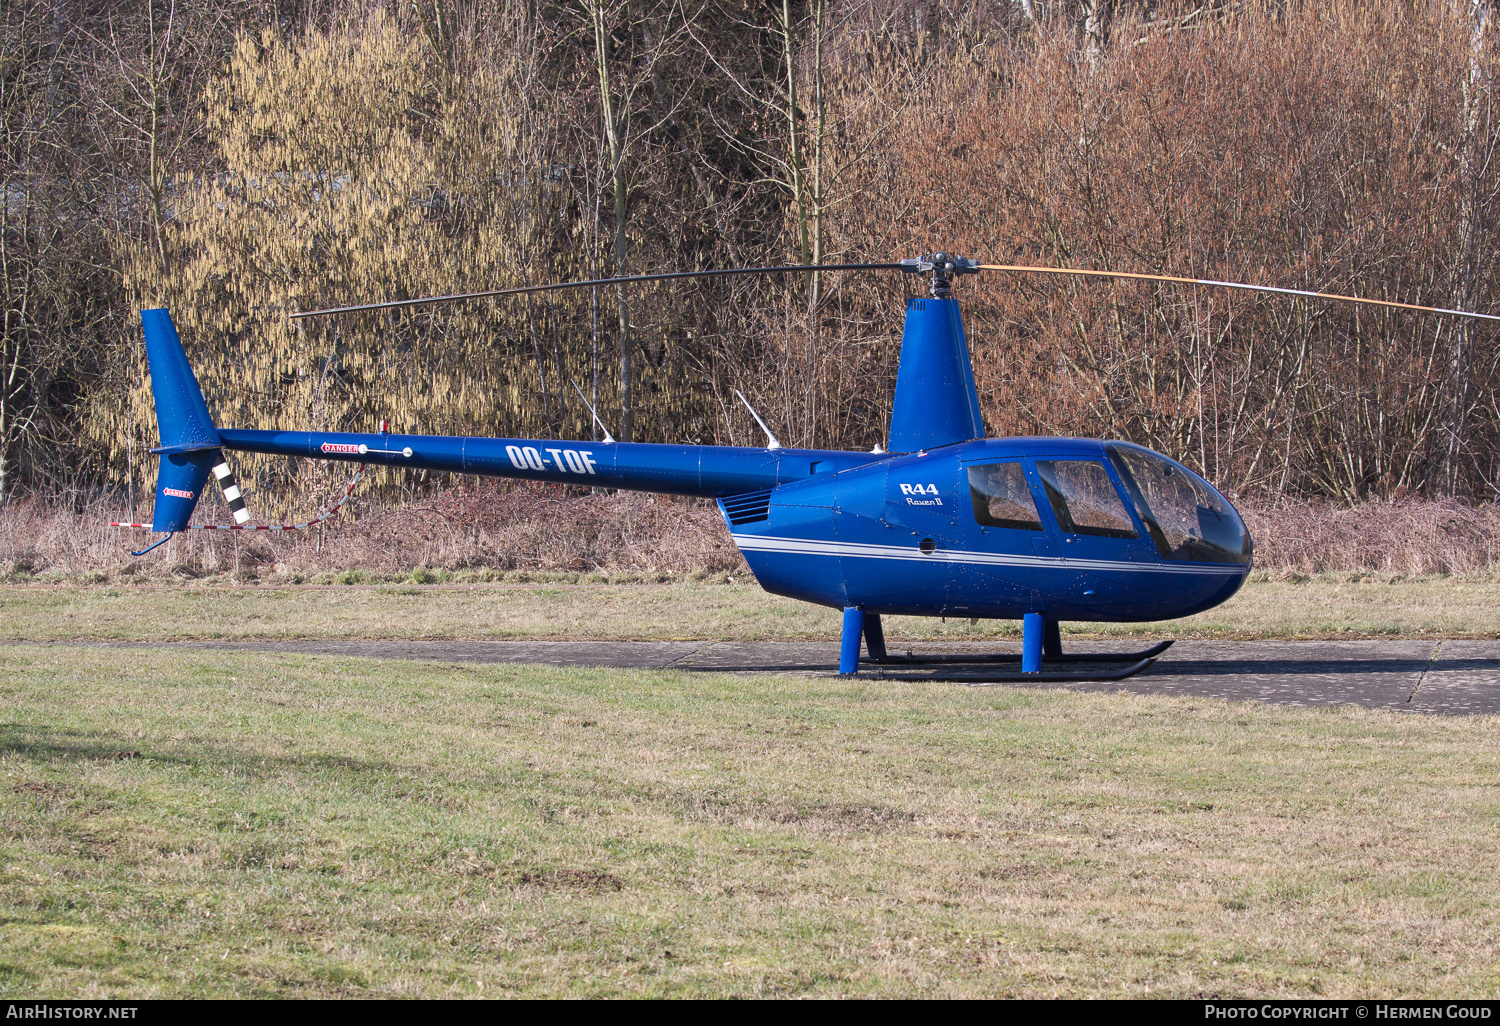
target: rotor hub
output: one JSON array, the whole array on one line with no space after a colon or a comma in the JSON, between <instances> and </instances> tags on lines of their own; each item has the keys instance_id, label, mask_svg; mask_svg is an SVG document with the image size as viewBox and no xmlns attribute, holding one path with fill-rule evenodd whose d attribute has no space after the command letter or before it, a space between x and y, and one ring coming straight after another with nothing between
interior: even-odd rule
<instances>
[{"instance_id":1,"label":"rotor hub","mask_svg":"<svg viewBox=\"0 0 1500 1026\"><path fill-rule=\"evenodd\" d=\"M952 298L952 281L956 275L977 273L980 269L977 261L941 252L902 260L899 265L904 272L930 274L930 293L933 298L942 299Z\"/></svg>"}]
</instances>

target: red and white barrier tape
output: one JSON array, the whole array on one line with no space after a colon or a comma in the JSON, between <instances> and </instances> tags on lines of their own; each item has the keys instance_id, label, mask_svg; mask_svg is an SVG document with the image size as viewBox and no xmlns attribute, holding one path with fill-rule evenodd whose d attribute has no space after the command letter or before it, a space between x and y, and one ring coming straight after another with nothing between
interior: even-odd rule
<instances>
[{"instance_id":1,"label":"red and white barrier tape","mask_svg":"<svg viewBox=\"0 0 1500 1026\"><path fill-rule=\"evenodd\" d=\"M268 531L278 531L306 529L319 524L337 514L349 500L367 465L362 463L342 497L321 515L304 523L289 525L216 524L208 525L188 525L184 530ZM152 525L140 523L111 522L109 526L119 528L151 530Z\"/></svg>"}]
</instances>

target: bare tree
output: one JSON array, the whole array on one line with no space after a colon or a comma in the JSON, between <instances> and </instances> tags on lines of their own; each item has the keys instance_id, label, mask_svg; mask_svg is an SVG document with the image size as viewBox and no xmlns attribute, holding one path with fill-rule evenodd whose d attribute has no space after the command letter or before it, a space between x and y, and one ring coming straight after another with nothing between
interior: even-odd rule
<instances>
[{"instance_id":1,"label":"bare tree","mask_svg":"<svg viewBox=\"0 0 1500 1026\"><path fill-rule=\"evenodd\" d=\"M650 110L650 100L663 101L659 67L676 53L689 29L687 9L677 4L632 4L625 0L588 0L587 8L593 39L593 62L598 85L601 132L609 164L613 220L610 242L614 276L629 275L632 179L650 137L675 118L675 109ZM634 436L635 409L634 396L635 370L628 287L623 283L616 285L619 355L620 440L629 442Z\"/></svg>"},{"instance_id":2,"label":"bare tree","mask_svg":"<svg viewBox=\"0 0 1500 1026\"><path fill-rule=\"evenodd\" d=\"M1481 224L1492 205L1496 187L1493 180L1494 137L1490 129L1492 93L1486 50L1491 9L1489 0L1454 0L1455 14L1470 21L1467 73L1462 80L1462 135L1457 150L1459 202L1453 307L1470 310L1479 298L1481 263ZM1449 327L1450 349L1448 360L1442 453L1439 463L1440 491L1448 497L1462 494L1464 473L1469 462L1468 425L1472 404L1470 383L1474 325L1464 318Z\"/></svg>"},{"instance_id":3,"label":"bare tree","mask_svg":"<svg viewBox=\"0 0 1500 1026\"><path fill-rule=\"evenodd\" d=\"M104 172L88 146L84 128L87 112L75 88L80 76L79 35L60 3L22 3L5 6L0 18L0 156L0 388L0 502L8 499L27 476L38 484L74 485L80 474L71 407L97 355L96 348L113 296L97 214ZM29 59L34 53L48 54L45 63Z\"/></svg>"}]
</instances>

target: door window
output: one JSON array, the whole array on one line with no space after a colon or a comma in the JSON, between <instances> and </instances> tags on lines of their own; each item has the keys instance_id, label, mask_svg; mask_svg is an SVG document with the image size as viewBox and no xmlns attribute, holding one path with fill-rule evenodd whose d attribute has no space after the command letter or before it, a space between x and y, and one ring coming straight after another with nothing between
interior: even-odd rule
<instances>
[{"instance_id":1,"label":"door window","mask_svg":"<svg viewBox=\"0 0 1500 1026\"><path fill-rule=\"evenodd\" d=\"M1119 494L1103 463L1095 461L1046 461L1038 460L1036 469L1061 530L1067 534L1130 539L1138 536Z\"/></svg>"},{"instance_id":2,"label":"door window","mask_svg":"<svg viewBox=\"0 0 1500 1026\"><path fill-rule=\"evenodd\" d=\"M967 471L975 521L982 526L1037 531L1042 530L1038 512L1021 464L1016 462L970 466Z\"/></svg>"}]
</instances>

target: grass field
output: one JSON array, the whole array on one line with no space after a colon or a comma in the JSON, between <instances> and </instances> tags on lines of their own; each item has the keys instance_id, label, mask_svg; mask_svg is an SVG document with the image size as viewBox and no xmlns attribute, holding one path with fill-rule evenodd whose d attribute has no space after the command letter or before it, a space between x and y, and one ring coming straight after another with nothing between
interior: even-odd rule
<instances>
[{"instance_id":1,"label":"grass field","mask_svg":"<svg viewBox=\"0 0 1500 1026\"><path fill-rule=\"evenodd\" d=\"M1500 994L1500 719L1307 710L1214 701L815 678L396 662L337 657L35 645L27 642L150 637L831 637L834 617L736 586L651 588L347 589L1 589L0 702L0 997L672 995L1489 996ZM1200 631L1396 633L1490 631L1496 584L1443 578L1422 583L1259 582Z\"/></svg>"},{"instance_id":2,"label":"grass field","mask_svg":"<svg viewBox=\"0 0 1500 1026\"><path fill-rule=\"evenodd\" d=\"M1333 713L1133 697L798 679L442 665L198 652L119 652L21 646L3 650L4 867L0 879L0 985L4 996L379 995L1495 995L1500 924L1500 753L1495 720L1406 717L1350 710Z\"/></svg>"},{"instance_id":3,"label":"grass field","mask_svg":"<svg viewBox=\"0 0 1500 1026\"><path fill-rule=\"evenodd\" d=\"M0 641L353 638L628 640L717 639L749 640L837 638L840 613L767 594L754 584L576 585L555 582L541 584L240 587L225 585L189 587L0 586ZM1196 617L1145 625L1064 625L1064 632L1182 637L1325 638L1429 636L1461 638L1500 638L1500 580L1486 576L1408 579L1362 575L1326 575L1285 579L1252 578L1228 603ZM887 620L887 634L894 639L1017 635L1017 623L897 617Z\"/></svg>"}]
</instances>

